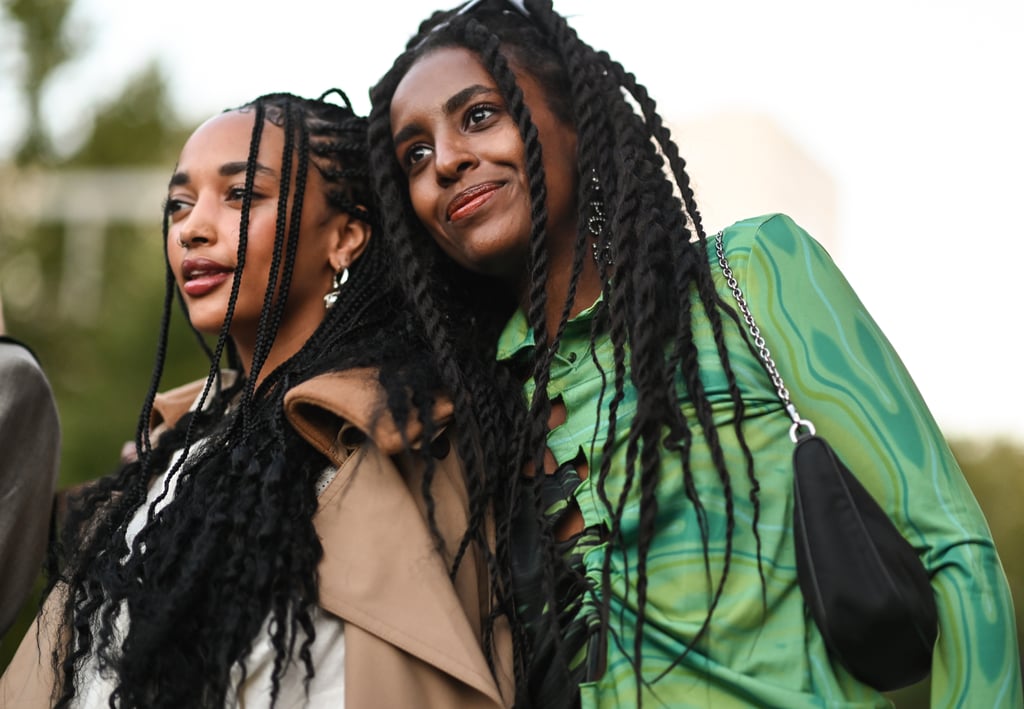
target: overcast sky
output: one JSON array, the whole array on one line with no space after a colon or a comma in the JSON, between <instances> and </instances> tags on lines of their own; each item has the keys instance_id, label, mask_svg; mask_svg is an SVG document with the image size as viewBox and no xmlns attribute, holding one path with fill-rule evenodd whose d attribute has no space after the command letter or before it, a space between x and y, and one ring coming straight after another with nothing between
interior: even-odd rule
<instances>
[{"instance_id":1,"label":"overcast sky","mask_svg":"<svg viewBox=\"0 0 1024 709\"><path fill-rule=\"evenodd\" d=\"M833 177L839 190L840 265L901 355L947 434L1009 434L1024 442L1024 372L1022 368L1020 269L1024 259L1024 229L1015 208L1024 205L1024 110L1020 98L1024 69L1024 1L1015 0L864 0L853 4L811 0L668 2L664 0L555 0L586 41L609 52L647 85L666 118L681 121L733 109L769 115ZM437 7L432 0L334 0L263 1L185 0L159 4L132 0L77 0L72 22L85 47L80 60L62 70L48 88L43 107L58 135L73 135L91 105L116 95L127 76L155 57L165 66L179 112L193 122L273 89L313 96L334 85L346 89L358 110L367 111L366 88L382 75L420 21ZM7 60L0 75L0 96L6 119L0 127L0 156L8 152L22 126ZM0 26L0 44L10 56L11 28Z\"/></svg>"}]
</instances>

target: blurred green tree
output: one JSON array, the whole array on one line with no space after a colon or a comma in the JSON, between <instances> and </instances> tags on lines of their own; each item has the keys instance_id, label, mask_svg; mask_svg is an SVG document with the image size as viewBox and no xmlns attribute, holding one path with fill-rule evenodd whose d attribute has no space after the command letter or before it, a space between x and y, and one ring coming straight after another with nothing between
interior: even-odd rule
<instances>
[{"instance_id":1,"label":"blurred green tree","mask_svg":"<svg viewBox=\"0 0 1024 709\"><path fill-rule=\"evenodd\" d=\"M17 152L17 158L20 163L38 163L48 161L53 156L51 143L45 129L41 113L41 98L47 80L57 68L75 56L78 46L70 40L65 26L73 0L4 0L3 7L7 14L20 28L22 50L24 65L21 78L21 86L29 114L27 132Z\"/></svg>"},{"instance_id":2,"label":"blurred green tree","mask_svg":"<svg viewBox=\"0 0 1024 709\"><path fill-rule=\"evenodd\" d=\"M52 380L63 422L62 484L71 485L112 471L121 442L134 437L137 415L149 381L164 290L164 261L160 227L160 194L143 211L153 216L148 225L117 221L92 227L101 231L78 233L66 223L14 226L21 234L5 239L0 251L0 265L34 263L39 283L34 300L8 291L6 267L3 272L9 328L34 344ZM157 66L148 66L132 79L118 97L98 110L87 138L72 155L54 164L54 170L74 180L103 180L120 168L154 165L170 174L177 149L188 135L167 101L166 83ZM89 247L99 250L94 293L88 294L95 305L86 317L63 297L70 271L76 270L75 241L85 234L97 241ZM204 365L197 370L192 335L174 338L187 346L171 355L166 380L177 383L206 370ZM175 326L178 335L185 323L178 317Z\"/></svg>"},{"instance_id":3,"label":"blurred green tree","mask_svg":"<svg viewBox=\"0 0 1024 709\"><path fill-rule=\"evenodd\" d=\"M183 126L170 101L166 80L159 65L150 64L139 71L127 84L119 96L99 108L95 115L90 133L79 149L62 163L62 167L93 167L98 168L144 166L165 167L169 176L179 149L192 130ZM160 204L155 204L153 228L159 230Z\"/></svg>"}]
</instances>

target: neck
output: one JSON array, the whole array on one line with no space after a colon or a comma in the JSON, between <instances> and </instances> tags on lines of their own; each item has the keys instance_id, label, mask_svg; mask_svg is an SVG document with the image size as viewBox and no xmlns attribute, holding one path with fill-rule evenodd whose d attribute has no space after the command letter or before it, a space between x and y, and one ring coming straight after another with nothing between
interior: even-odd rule
<instances>
[{"instance_id":1,"label":"neck","mask_svg":"<svg viewBox=\"0 0 1024 709\"><path fill-rule=\"evenodd\" d=\"M546 297L545 317L547 341L552 343L568 296L572 273L573 245L572 240L560 239L560 243L567 244L569 248L553 249L549 252L548 272L545 285ZM569 310L569 318L574 317L594 303L601 294L601 282L597 267L590 255L589 250L584 255L583 266L577 285L575 296ZM524 312L529 312L529 284L524 282L519 289L519 304ZM549 243L557 240L549 239Z\"/></svg>"},{"instance_id":2,"label":"neck","mask_svg":"<svg viewBox=\"0 0 1024 709\"><path fill-rule=\"evenodd\" d=\"M312 328L291 322L286 319L279 329L269 352L256 377L255 384L257 389L266 377L298 352L310 337L315 329L315 324ZM250 376L253 370L253 363L255 352L255 341L244 341L240 338L234 338L235 346L246 375Z\"/></svg>"}]
</instances>

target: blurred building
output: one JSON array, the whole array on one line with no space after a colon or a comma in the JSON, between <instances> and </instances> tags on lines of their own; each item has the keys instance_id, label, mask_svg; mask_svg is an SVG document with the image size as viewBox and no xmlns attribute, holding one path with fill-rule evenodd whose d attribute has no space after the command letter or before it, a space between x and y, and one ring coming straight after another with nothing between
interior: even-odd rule
<instances>
[{"instance_id":1,"label":"blurred building","mask_svg":"<svg viewBox=\"0 0 1024 709\"><path fill-rule=\"evenodd\" d=\"M741 219L771 212L786 212L819 241L837 259L839 249L836 184L832 176L770 117L748 112L720 113L696 120L668 122L674 138L686 160L706 230L710 234Z\"/></svg>"},{"instance_id":2,"label":"blurred building","mask_svg":"<svg viewBox=\"0 0 1024 709\"><path fill-rule=\"evenodd\" d=\"M159 231L161 202L166 196L168 174L166 169L111 168L107 169L70 169L57 171L25 170L0 171L0 192L2 196L3 240L16 240L31 232L26 227L33 224L57 224L63 226L64 244L57 302L60 315L87 325L94 322L99 312L104 259L109 225L128 224ZM19 295L31 297L34 277L31 264L23 261L0 262L6 300L15 305Z\"/></svg>"}]
</instances>

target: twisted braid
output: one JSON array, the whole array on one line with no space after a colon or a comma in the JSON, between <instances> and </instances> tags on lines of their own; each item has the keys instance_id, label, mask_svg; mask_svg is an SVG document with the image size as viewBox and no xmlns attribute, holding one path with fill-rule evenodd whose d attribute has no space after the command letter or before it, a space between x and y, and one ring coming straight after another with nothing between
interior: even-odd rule
<instances>
[{"instance_id":1,"label":"twisted braid","mask_svg":"<svg viewBox=\"0 0 1024 709\"><path fill-rule=\"evenodd\" d=\"M504 320L512 313L513 299L495 299L483 280L458 268L424 231L419 223L406 217L412 210L401 169L395 160L391 137L389 99L408 65L386 77L373 89L369 134L371 174L378 199L383 230L395 253L395 272L406 293L406 307L415 314L428 338L431 355L446 390L452 393L456 426L459 430L458 448L467 469L470 528L454 556L456 566L472 544L486 560L494 601L483 632L491 638L494 625L501 616L515 617L507 590L511 582L508 544L498 543L493 551L490 537L507 538L521 466L513 454L512 428L522 421L519 381L495 360L496 339ZM525 665L525 642L521 627L512 622L514 663L521 670ZM491 509L495 520L493 531L487 531L486 520ZM407 58L410 65L416 53L410 49Z\"/></svg>"}]
</instances>

